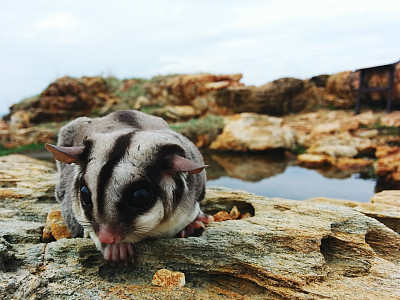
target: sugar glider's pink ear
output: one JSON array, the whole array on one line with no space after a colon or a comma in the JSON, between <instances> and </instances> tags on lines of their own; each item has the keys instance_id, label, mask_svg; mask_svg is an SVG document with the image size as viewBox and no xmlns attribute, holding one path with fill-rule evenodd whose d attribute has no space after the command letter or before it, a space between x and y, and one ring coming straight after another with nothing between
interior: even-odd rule
<instances>
[{"instance_id":1,"label":"sugar glider's pink ear","mask_svg":"<svg viewBox=\"0 0 400 300\"><path fill-rule=\"evenodd\" d=\"M199 173L204 169L208 167L208 165L202 165L178 155L174 155L171 160L172 169L170 170L173 172L187 172L190 174L195 174Z\"/></svg>"},{"instance_id":2,"label":"sugar glider's pink ear","mask_svg":"<svg viewBox=\"0 0 400 300\"><path fill-rule=\"evenodd\" d=\"M84 151L84 147L69 147L57 146L49 144L45 144L46 149L51 153L56 160L69 164L74 163L79 163L80 161L80 156L83 152Z\"/></svg>"}]
</instances>

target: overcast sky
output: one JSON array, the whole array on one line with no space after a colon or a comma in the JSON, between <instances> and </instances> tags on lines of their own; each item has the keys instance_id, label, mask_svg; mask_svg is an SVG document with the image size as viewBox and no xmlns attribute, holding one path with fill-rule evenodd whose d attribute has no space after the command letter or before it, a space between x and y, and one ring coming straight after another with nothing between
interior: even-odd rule
<instances>
[{"instance_id":1,"label":"overcast sky","mask_svg":"<svg viewBox=\"0 0 400 300\"><path fill-rule=\"evenodd\" d=\"M328 74L370 66L395 62L400 59L400 0L328 1L313 0L291 1L279 0L275 1L259 0L178 1L90 0L2 0L0 14L0 115L6 113L10 105L26 97L38 94L50 83L59 77L67 75L76 77L101 75L122 78L138 77L149 78L159 74L209 72L217 74L240 73L244 76L242 82L249 85L261 85L281 77L307 78L321 74Z\"/></svg>"}]
</instances>

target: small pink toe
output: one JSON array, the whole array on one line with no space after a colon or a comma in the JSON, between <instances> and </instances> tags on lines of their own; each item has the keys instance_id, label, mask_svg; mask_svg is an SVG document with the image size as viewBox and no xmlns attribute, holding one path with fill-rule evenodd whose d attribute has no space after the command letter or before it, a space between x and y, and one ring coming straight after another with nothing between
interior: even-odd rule
<instances>
[{"instance_id":1,"label":"small pink toe","mask_svg":"<svg viewBox=\"0 0 400 300\"><path fill-rule=\"evenodd\" d=\"M103 244L103 251L102 249L104 259L108 261L110 261L118 263L125 263L130 262L134 260L134 245L131 243L118 243L116 244Z\"/></svg>"},{"instance_id":2,"label":"small pink toe","mask_svg":"<svg viewBox=\"0 0 400 300\"><path fill-rule=\"evenodd\" d=\"M200 211L200 212L194 221L193 221L184 228L179 234L180 237L185 238L183 237L197 236L201 235L204 229L206 224L213 222L213 217L209 215L205 214Z\"/></svg>"}]
</instances>

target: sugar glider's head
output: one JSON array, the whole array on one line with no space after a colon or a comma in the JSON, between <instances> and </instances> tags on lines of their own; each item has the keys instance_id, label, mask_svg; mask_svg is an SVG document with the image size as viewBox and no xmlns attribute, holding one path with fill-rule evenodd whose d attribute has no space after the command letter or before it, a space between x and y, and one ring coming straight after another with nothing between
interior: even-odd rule
<instances>
[{"instance_id":1,"label":"sugar glider's head","mask_svg":"<svg viewBox=\"0 0 400 300\"><path fill-rule=\"evenodd\" d=\"M186 150L184 139L172 131L157 131L121 130L110 133L96 133L89 136L85 141L83 146L75 147L68 147L56 146L47 144L46 148L51 152L56 160L69 164L75 164L76 172L70 183L74 186L73 208L74 214L78 222L87 230L95 233L102 243L136 242L146 237L162 235L174 235L194 219L198 212L198 200L204 196L205 173L201 172L206 166L198 154ZM203 196L193 194L194 189Z\"/></svg>"}]
</instances>

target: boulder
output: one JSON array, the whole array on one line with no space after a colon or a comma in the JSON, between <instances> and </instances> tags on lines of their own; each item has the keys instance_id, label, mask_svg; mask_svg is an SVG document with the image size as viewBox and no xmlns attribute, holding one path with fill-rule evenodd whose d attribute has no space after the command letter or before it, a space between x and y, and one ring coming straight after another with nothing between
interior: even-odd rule
<instances>
[{"instance_id":1,"label":"boulder","mask_svg":"<svg viewBox=\"0 0 400 300\"><path fill-rule=\"evenodd\" d=\"M394 111L389 114L386 115L381 118L381 123L383 126L392 127L400 127L400 111Z\"/></svg>"},{"instance_id":2,"label":"boulder","mask_svg":"<svg viewBox=\"0 0 400 300\"><path fill-rule=\"evenodd\" d=\"M217 222L208 226L200 237L181 238L144 241L136 245L137 260L133 266L114 266L105 262L90 238L62 239L48 243L41 242L41 236L47 213L53 210L56 205L52 195L55 178L54 168L48 163L15 155L1 158L0 179L3 193L0 197L0 298L5 299L95 299L99 298L112 299L130 298L149 299L165 298L178 299L248 299L390 299L400 294L400 283L399 256L400 236L383 221L391 219L390 226L399 225L399 210L385 208L381 205L369 204L368 209L359 207L359 203L346 201L345 205L336 201L331 202L301 201L263 197L244 192L227 190L220 188L208 189L201 208L211 215L219 211L232 211L234 205L247 218ZM162 269L172 270L185 276L185 286L173 288L152 286L153 274Z\"/></svg>"},{"instance_id":3,"label":"boulder","mask_svg":"<svg viewBox=\"0 0 400 300\"><path fill-rule=\"evenodd\" d=\"M253 112L262 114L279 115L285 115L291 113L296 113L315 110L315 108L321 104L323 99L324 89L316 86L309 81L292 78L282 78L258 87L249 86L241 87L231 87L219 90L213 94L208 96L211 111L214 113L221 112L219 113L230 114L246 112Z\"/></svg>"},{"instance_id":4,"label":"boulder","mask_svg":"<svg viewBox=\"0 0 400 300\"><path fill-rule=\"evenodd\" d=\"M378 147L377 150L376 155L379 159L374 164L375 171L378 178L380 180L399 183L400 181L400 147Z\"/></svg>"},{"instance_id":5,"label":"boulder","mask_svg":"<svg viewBox=\"0 0 400 300\"><path fill-rule=\"evenodd\" d=\"M89 114L96 110L106 110L118 102L118 98L113 94L109 93L105 80L101 77L83 77L79 79L68 77L61 77L49 85L40 95L23 101L10 107L10 115L18 111L25 111L29 116L31 123L39 123L53 121L61 121Z\"/></svg>"},{"instance_id":6,"label":"boulder","mask_svg":"<svg viewBox=\"0 0 400 300\"><path fill-rule=\"evenodd\" d=\"M25 111L23 111L19 110L12 114L10 118L10 122L9 124L11 129L20 129L27 128L31 126L30 119L30 115Z\"/></svg>"},{"instance_id":7,"label":"boulder","mask_svg":"<svg viewBox=\"0 0 400 300\"><path fill-rule=\"evenodd\" d=\"M145 87L146 92L152 100L153 103L157 103L161 102L167 105L188 105L198 97L203 95L212 91L218 90L233 86L243 86L243 84L239 82L243 74L217 75L202 73L198 74L184 75L177 75L165 76L151 80Z\"/></svg>"},{"instance_id":8,"label":"boulder","mask_svg":"<svg viewBox=\"0 0 400 300\"><path fill-rule=\"evenodd\" d=\"M322 138L316 141L307 149L307 153L318 154L325 154L336 157L352 157L356 156L360 152L367 151L375 146L373 142L369 139L365 139L353 136L347 132L343 132L335 135L329 135Z\"/></svg>"},{"instance_id":9,"label":"boulder","mask_svg":"<svg viewBox=\"0 0 400 300\"><path fill-rule=\"evenodd\" d=\"M263 151L282 148L293 148L295 141L295 132L287 127L283 126L283 119L275 117L271 117L266 115L260 115L252 113L243 113L225 118L225 126L222 133L217 138L210 146L211 149L224 150L230 150L246 152L247 151Z\"/></svg>"},{"instance_id":10,"label":"boulder","mask_svg":"<svg viewBox=\"0 0 400 300\"><path fill-rule=\"evenodd\" d=\"M6 130L0 130L0 144L7 148L13 148L32 144L36 144L53 143L56 141L57 135L55 131L50 129L39 127L31 127L27 128Z\"/></svg>"},{"instance_id":11,"label":"boulder","mask_svg":"<svg viewBox=\"0 0 400 300\"><path fill-rule=\"evenodd\" d=\"M327 103L337 108L350 108L355 106L357 94L359 86L359 72L345 71L343 72L337 73L330 76L329 77L326 84L326 99Z\"/></svg>"},{"instance_id":12,"label":"boulder","mask_svg":"<svg viewBox=\"0 0 400 300\"><path fill-rule=\"evenodd\" d=\"M400 207L400 190L385 190L374 195L370 200L371 203L376 204L391 205L395 206Z\"/></svg>"}]
</instances>

